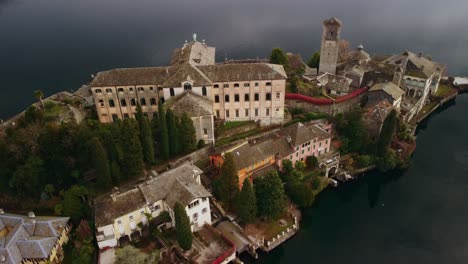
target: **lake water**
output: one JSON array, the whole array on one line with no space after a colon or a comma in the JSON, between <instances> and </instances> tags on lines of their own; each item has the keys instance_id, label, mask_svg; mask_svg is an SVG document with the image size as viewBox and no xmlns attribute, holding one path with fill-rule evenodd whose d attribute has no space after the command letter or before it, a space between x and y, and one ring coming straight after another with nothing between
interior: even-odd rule
<instances>
[{"instance_id":1,"label":"lake water","mask_svg":"<svg viewBox=\"0 0 468 264\"><path fill-rule=\"evenodd\" d=\"M0 0L0 109L0 118L6 118L18 112L34 101L32 91L42 89L47 95L64 90L76 89L89 80L91 74L115 67L128 67L164 65L168 62L172 48L179 47L195 33L210 45L217 47L217 60L222 62L226 58L266 57L274 46L308 57L320 47L321 21L335 15L344 21L343 38L348 39L353 47L361 43L370 54L381 53L399 53L406 49L429 54L436 60L447 63L452 74L468 74L466 44L468 40L468 23L466 16L468 0L391 0L347 0L254 0L133 0Z\"/></svg>"},{"instance_id":2,"label":"lake water","mask_svg":"<svg viewBox=\"0 0 468 264\"><path fill-rule=\"evenodd\" d=\"M257 263L325 263L329 264L356 263L369 263L392 264L396 263L455 264L468 264L468 164L468 124L466 116L468 109L468 94L457 97L456 104L447 107L444 111L433 114L418 132L417 149L411 161L411 167L403 173L384 175L377 173L370 173L360 180L343 185L335 190L328 190L321 194L313 208L305 210L300 232L292 239L268 255L263 256Z\"/></svg>"},{"instance_id":3,"label":"lake water","mask_svg":"<svg viewBox=\"0 0 468 264\"><path fill-rule=\"evenodd\" d=\"M49 95L58 91L75 89L89 80L91 73L116 67L155 66L167 64L172 49L180 46L195 33L210 45L217 47L217 59L266 57L274 46L308 57L320 47L321 21L335 15L344 21L343 37L351 42L352 47L362 43L370 54L381 53L399 53L406 49L429 54L436 60L447 64L452 75L468 75L468 21L466 17L468 1L441 0L395 0L391 1L363 0L346 1L332 0L260 0L256 1L238 0L81 0L75 1L53 0L0 0L0 118L6 118L21 110L34 101L32 92L39 88ZM468 94L458 97L456 104L433 116L418 135L418 147L409 170L400 175L381 175L374 172L361 180L321 194L315 206L305 211L301 230L296 237L257 262L265 263L468 263L468 145L467 132Z\"/></svg>"}]
</instances>

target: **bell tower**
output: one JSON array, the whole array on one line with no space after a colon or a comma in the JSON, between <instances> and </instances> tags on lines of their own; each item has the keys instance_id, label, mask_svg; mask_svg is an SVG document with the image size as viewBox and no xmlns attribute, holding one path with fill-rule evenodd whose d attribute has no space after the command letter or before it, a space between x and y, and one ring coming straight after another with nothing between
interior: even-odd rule
<instances>
[{"instance_id":1,"label":"bell tower","mask_svg":"<svg viewBox=\"0 0 468 264\"><path fill-rule=\"evenodd\" d=\"M336 69L338 60L339 44L341 33L342 21L334 17L323 21L323 28L320 57L319 73L327 73L336 74Z\"/></svg>"}]
</instances>

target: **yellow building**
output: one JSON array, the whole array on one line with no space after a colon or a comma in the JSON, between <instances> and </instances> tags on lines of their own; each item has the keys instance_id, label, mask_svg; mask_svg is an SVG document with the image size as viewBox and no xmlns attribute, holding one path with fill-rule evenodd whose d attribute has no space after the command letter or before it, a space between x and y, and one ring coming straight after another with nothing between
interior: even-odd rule
<instances>
[{"instance_id":1,"label":"yellow building","mask_svg":"<svg viewBox=\"0 0 468 264\"><path fill-rule=\"evenodd\" d=\"M68 225L69 217L37 217L31 212L26 216L11 214L7 214L0 208L0 264L7 264L30 263L40 264L44 263L61 263L64 256L62 246L69 241L70 226Z\"/></svg>"}]
</instances>

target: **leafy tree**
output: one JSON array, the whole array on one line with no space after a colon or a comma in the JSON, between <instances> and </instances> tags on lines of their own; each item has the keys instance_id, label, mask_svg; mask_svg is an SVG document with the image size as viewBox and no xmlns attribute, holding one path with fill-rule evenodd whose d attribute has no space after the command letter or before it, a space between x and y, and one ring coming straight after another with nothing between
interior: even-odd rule
<instances>
[{"instance_id":1,"label":"leafy tree","mask_svg":"<svg viewBox=\"0 0 468 264\"><path fill-rule=\"evenodd\" d=\"M284 192L284 188L281 180L277 172L274 171L264 177L259 177L254 179L254 185L257 202L258 215L265 218L276 218L280 216L285 210L287 205L286 200L286 196Z\"/></svg>"},{"instance_id":2,"label":"leafy tree","mask_svg":"<svg viewBox=\"0 0 468 264\"><path fill-rule=\"evenodd\" d=\"M239 216L240 220L245 223L250 223L254 221L256 217L257 213L257 209L256 202L255 192L252 185L249 180L250 179L245 179L238 200L237 205L237 209Z\"/></svg>"},{"instance_id":3,"label":"leafy tree","mask_svg":"<svg viewBox=\"0 0 468 264\"><path fill-rule=\"evenodd\" d=\"M122 177L122 175L120 167L116 161L112 161L110 167L111 174L113 182L115 183L119 183L121 181Z\"/></svg>"},{"instance_id":4,"label":"leafy tree","mask_svg":"<svg viewBox=\"0 0 468 264\"><path fill-rule=\"evenodd\" d=\"M309 156L307 157L306 158L306 164L308 168L313 170L317 169L319 165L319 161L318 161L317 157L313 156Z\"/></svg>"},{"instance_id":5,"label":"leafy tree","mask_svg":"<svg viewBox=\"0 0 468 264\"><path fill-rule=\"evenodd\" d=\"M43 121L44 117L43 116L43 112L39 110L33 105L26 110L26 111L23 119L20 119L19 124L23 127L34 122L39 122ZM24 124L22 124L21 120L25 120L24 121Z\"/></svg>"},{"instance_id":6,"label":"leafy tree","mask_svg":"<svg viewBox=\"0 0 468 264\"><path fill-rule=\"evenodd\" d=\"M97 177L98 185L103 188L109 188L112 184L111 172L110 168L109 161L107 154L100 140L96 136L90 140L91 151L91 155L94 167L96 171Z\"/></svg>"},{"instance_id":7,"label":"leafy tree","mask_svg":"<svg viewBox=\"0 0 468 264\"><path fill-rule=\"evenodd\" d=\"M313 177L311 182L311 186L313 190L317 190L319 189L321 185L321 181L319 177Z\"/></svg>"},{"instance_id":8,"label":"leafy tree","mask_svg":"<svg viewBox=\"0 0 468 264\"><path fill-rule=\"evenodd\" d=\"M292 93L299 93L299 88L300 78L296 75L294 75L290 80L290 89Z\"/></svg>"},{"instance_id":9,"label":"leafy tree","mask_svg":"<svg viewBox=\"0 0 468 264\"><path fill-rule=\"evenodd\" d=\"M180 129L181 134L181 138L182 150L184 154L190 153L196 150L196 132L194 127L193 122L189 116L185 113L184 113L181 118L180 122L181 130Z\"/></svg>"},{"instance_id":10,"label":"leafy tree","mask_svg":"<svg viewBox=\"0 0 468 264\"><path fill-rule=\"evenodd\" d=\"M336 125L342 140L341 150L343 153L354 152L366 152L369 142L368 130L365 124L361 118L362 114L360 110L355 110L342 115L337 115L335 118Z\"/></svg>"},{"instance_id":11,"label":"leafy tree","mask_svg":"<svg viewBox=\"0 0 468 264\"><path fill-rule=\"evenodd\" d=\"M169 141L169 137L167 124L166 115L162 102L158 105L159 123L160 127L159 125L160 138L159 136L160 142L160 147L161 157L165 160L169 159L170 154Z\"/></svg>"},{"instance_id":12,"label":"leafy tree","mask_svg":"<svg viewBox=\"0 0 468 264\"><path fill-rule=\"evenodd\" d=\"M239 191L239 180L236 167L235 166L234 157L232 153L226 153L224 157L224 161L221 168L221 175L215 180L214 185L214 189L216 197L222 201L226 205L229 207L233 206Z\"/></svg>"},{"instance_id":13,"label":"leafy tree","mask_svg":"<svg viewBox=\"0 0 468 264\"><path fill-rule=\"evenodd\" d=\"M281 176L283 181L287 181L287 177L289 177L289 176L294 169L292 163L292 161L287 159L283 159L282 161L282 165Z\"/></svg>"},{"instance_id":14,"label":"leafy tree","mask_svg":"<svg viewBox=\"0 0 468 264\"><path fill-rule=\"evenodd\" d=\"M149 255L145 253L131 245L128 245L122 248L118 248L116 251L116 263L123 264L146 264L155 263L155 264L159 263L159 251L154 251Z\"/></svg>"},{"instance_id":15,"label":"leafy tree","mask_svg":"<svg viewBox=\"0 0 468 264\"><path fill-rule=\"evenodd\" d=\"M289 196L294 203L301 207L307 207L311 206L314 200L314 194L309 186L300 181L291 181L286 184L286 188Z\"/></svg>"},{"instance_id":16,"label":"leafy tree","mask_svg":"<svg viewBox=\"0 0 468 264\"><path fill-rule=\"evenodd\" d=\"M206 146L206 144L204 140L202 139L200 139L197 144L197 149L200 149Z\"/></svg>"},{"instance_id":17,"label":"leafy tree","mask_svg":"<svg viewBox=\"0 0 468 264\"><path fill-rule=\"evenodd\" d=\"M357 158L357 163L360 168L369 166L372 162L372 157L369 155L359 155Z\"/></svg>"},{"instance_id":18,"label":"leafy tree","mask_svg":"<svg viewBox=\"0 0 468 264\"><path fill-rule=\"evenodd\" d=\"M134 176L142 173L143 169L143 156L141 144L139 139L135 121L131 119L125 119L123 122L120 130L121 134L121 138L123 154L122 153L123 158L121 163L123 172L130 176Z\"/></svg>"},{"instance_id":19,"label":"leafy tree","mask_svg":"<svg viewBox=\"0 0 468 264\"><path fill-rule=\"evenodd\" d=\"M55 189L54 185L50 184L46 184L44 188L44 192L50 197L53 197L54 195Z\"/></svg>"},{"instance_id":20,"label":"leafy tree","mask_svg":"<svg viewBox=\"0 0 468 264\"><path fill-rule=\"evenodd\" d=\"M166 112L166 116L168 132L169 136L169 150L170 156L173 156L179 153L179 138L177 137L178 133L177 126L176 118L174 114L170 108Z\"/></svg>"},{"instance_id":21,"label":"leafy tree","mask_svg":"<svg viewBox=\"0 0 468 264\"><path fill-rule=\"evenodd\" d=\"M377 153L379 156L383 156L386 154L391 142L397 123L397 114L395 110L393 109L386 118L383 124L379 137L377 144Z\"/></svg>"},{"instance_id":22,"label":"leafy tree","mask_svg":"<svg viewBox=\"0 0 468 264\"><path fill-rule=\"evenodd\" d=\"M71 188L64 192L64 195L62 203L62 209L63 215L71 217L75 224L79 220L85 217L88 213L88 207L86 203L86 197L88 194L88 190L83 186L74 185Z\"/></svg>"},{"instance_id":23,"label":"leafy tree","mask_svg":"<svg viewBox=\"0 0 468 264\"><path fill-rule=\"evenodd\" d=\"M44 109L44 104L43 100L44 94L41 90L35 90L34 92L34 96L40 103L42 109Z\"/></svg>"},{"instance_id":24,"label":"leafy tree","mask_svg":"<svg viewBox=\"0 0 468 264\"><path fill-rule=\"evenodd\" d=\"M399 161L397 155L392 149L388 149L383 157L379 157L377 160L377 167L379 171L383 172L387 172L396 168L399 164L398 165Z\"/></svg>"},{"instance_id":25,"label":"leafy tree","mask_svg":"<svg viewBox=\"0 0 468 264\"><path fill-rule=\"evenodd\" d=\"M136 118L138 123L140 134L140 140L142 147L144 159L147 163L152 164L153 164L155 160L153 159L155 158L154 151L153 138L151 128L148 119L143 115L142 110L140 104L137 104L137 111Z\"/></svg>"},{"instance_id":26,"label":"leafy tree","mask_svg":"<svg viewBox=\"0 0 468 264\"><path fill-rule=\"evenodd\" d=\"M19 195L30 194L34 195L38 194L40 174L42 170L43 161L37 157L31 155L24 164L19 166L14 173L9 183L10 187L14 189Z\"/></svg>"},{"instance_id":27,"label":"leafy tree","mask_svg":"<svg viewBox=\"0 0 468 264\"><path fill-rule=\"evenodd\" d=\"M284 66L287 64L287 57L283 50L280 48L274 48L271 52L270 59L270 63L276 64L280 64Z\"/></svg>"},{"instance_id":28,"label":"leafy tree","mask_svg":"<svg viewBox=\"0 0 468 264\"><path fill-rule=\"evenodd\" d=\"M304 170L306 166L303 162L298 160L298 161L295 162L295 169L299 171L303 171Z\"/></svg>"},{"instance_id":29,"label":"leafy tree","mask_svg":"<svg viewBox=\"0 0 468 264\"><path fill-rule=\"evenodd\" d=\"M314 53L311 57L307 63L307 64L309 67L318 69L319 68L320 60L320 52L318 51Z\"/></svg>"},{"instance_id":30,"label":"leafy tree","mask_svg":"<svg viewBox=\"0 0 468 264\"><path fill-rule=\"evenodd\" d=\"M175 223L177 241L180 247L185 251L189 250L192 246L193 235L192 234L191 230L189 217L188 217L186 212L184 206L178 202L177 201L174 207Z\"/></svg>"},{"instance_id":31,"label":"leafy tree","mask_svg":"<svg viewBox=\"0 0 468 264\"><path fill-rule=\"evenodd\" d=\"M154 113L151 122L151 128L153 137L154 147L155 157L160 157L161 155L160 151L161 141L160 121L160 119L158 113Z\"/></svg>"}]
</instances>

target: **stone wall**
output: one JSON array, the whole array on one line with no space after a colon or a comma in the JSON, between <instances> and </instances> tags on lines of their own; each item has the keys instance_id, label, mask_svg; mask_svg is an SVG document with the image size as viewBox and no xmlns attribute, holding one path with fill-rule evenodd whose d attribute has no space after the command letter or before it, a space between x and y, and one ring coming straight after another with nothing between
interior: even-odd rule
<instances>
[{"instance_id":1,"label":"stone wall","mask_svg":"<svg viewBox=\"0 0 468 264\"><path fill-rule=\"evenodd\" d=\"M192 160L194 164L195 163L209 158L213 151L213 148L211 144L207 146L189 154L173 162L170 162L169 166L171 167L169 168L174 168L178 166L182 163L188 160Z\"/></svg>"},{"instance_id":2,"label":"stone wall","mask_svg":"<svg viewBox=\"0 0 468 264\"><path fill-rule=\"evenodd\" d=\"M291 100L287 99L285 102L287 109L298 108L302 108L306 112L313 112L324 113L332 116L338 113L342 113L350 111L360 106L361 101L364 96L366 96L366 92L360 95L343 102L330 105L318 105L302 101L295 100Z\"/></svg>"}]
</instances>

